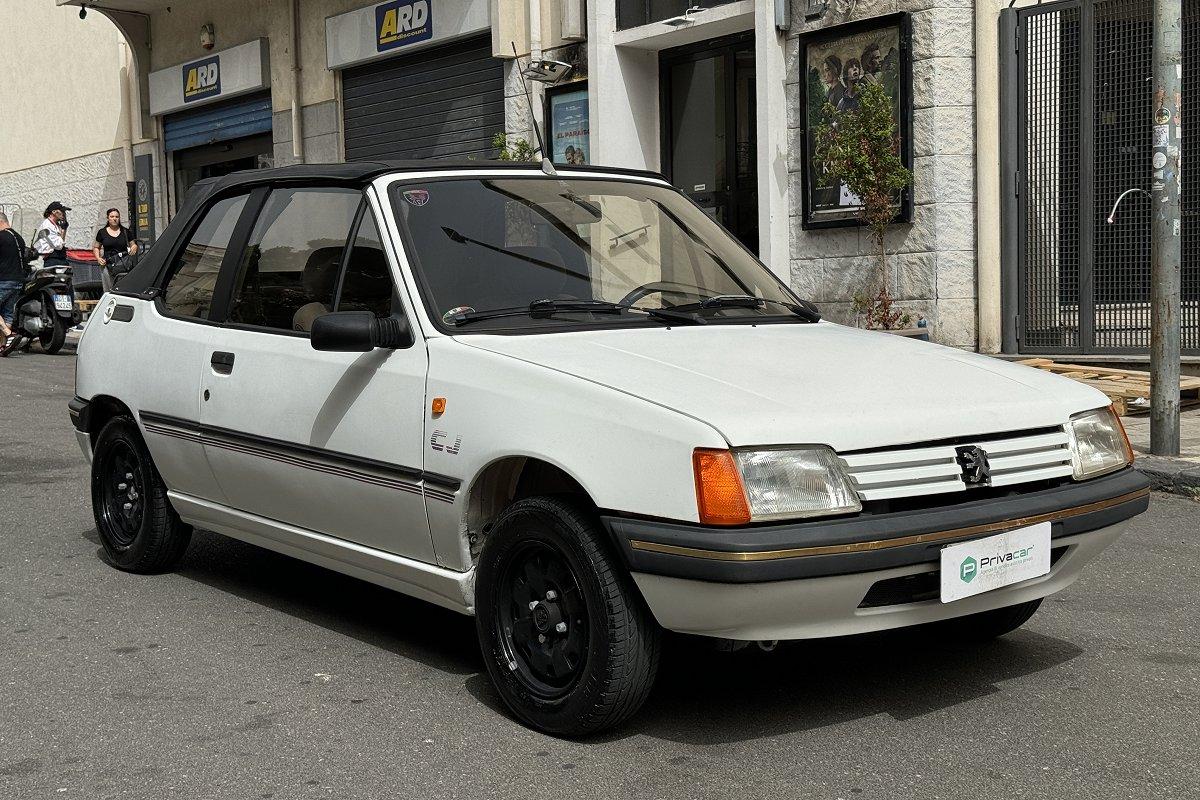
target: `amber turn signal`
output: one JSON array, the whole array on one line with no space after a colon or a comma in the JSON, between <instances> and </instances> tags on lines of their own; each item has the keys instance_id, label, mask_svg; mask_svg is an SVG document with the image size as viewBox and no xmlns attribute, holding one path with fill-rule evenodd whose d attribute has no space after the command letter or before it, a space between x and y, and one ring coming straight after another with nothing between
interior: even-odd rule
<instances>
[{"instance_id":1,"label":"amber turn signal","mask_svg":"<svg viewBox=\"0 0 1200 800\"><path fill-rule=\"evenodd\" d=\"M701 523L712 525L738 525L750 523L751 515L739 472L731 452L727 450L698 449L693 452L693 462L699 517Z\"/></svg>"},{"instance_id":2,"label":"amber turn signal","mask_svg":"<svg viewBox=\"0 0 1200 800\"><path fill-rule=\"evenodd\" d=\"M437 415L444 413L446 406L446 398L442 397L436 397L432 399L431 408L432 414Z\"/></svg>"}]
</instances>

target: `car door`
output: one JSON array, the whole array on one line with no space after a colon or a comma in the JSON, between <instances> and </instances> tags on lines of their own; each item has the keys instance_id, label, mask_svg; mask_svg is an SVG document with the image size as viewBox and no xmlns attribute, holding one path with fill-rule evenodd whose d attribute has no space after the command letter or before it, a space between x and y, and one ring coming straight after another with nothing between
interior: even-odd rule
<instances>
[{"instance_id":1,"label":"car door","mask_svg":"<svg viewBox=\"0 0 1200 800\"><path fill-rule=\"evenodd\" d=\"M427 356L423 339L403 349L378 348L366 353L323 352L312 349L307 331L313 319L332 310L372 310L379 316L408 315L370 204L360 189L315 186L275 188L265 200L235 270L231 270L202 383L201 419L205 427L208 458L231 508L414 559L435 561L422 490L422 435Z\"/></svg>"},{"instance_id":2,"label":"car door","mask_svg":"<svg viewBox=\"0 0 1200 800\"><path fill-rule=\"evenodd\" d=\"M249 195L241 194L216 200L202 213L174 253L158 296L129 330L132 335L118 343L120 351L110 368L131 373L136 370L136 412L155 465L172 491L220 503L224 499L209 464L199 434L202 370L206 368L213 329L208 323L220 270L238 223L247 208Z\"/></svg>"}]
</instances>

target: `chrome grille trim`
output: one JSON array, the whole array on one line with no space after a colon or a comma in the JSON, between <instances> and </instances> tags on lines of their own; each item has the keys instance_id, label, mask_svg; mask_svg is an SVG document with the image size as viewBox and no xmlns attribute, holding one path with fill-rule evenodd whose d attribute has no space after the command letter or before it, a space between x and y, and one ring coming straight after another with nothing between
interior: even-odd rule
<instances>
[{"instance_id":1,"label":"chrome grille trim","mask_svg":"<svg viewBox=\"0 0 1200 800\"><path fill-rule=\"evenodd\" d=\"M975 445L987 454L991 469L990 487L999 487L1072 475L1070 443L1066 431L1061 428L1053 432L995 438L981 437L954 445L947 444L839 455L862 502L928 495L967 490L957 458L957 447Z\"/></svg>"}]
</instances>

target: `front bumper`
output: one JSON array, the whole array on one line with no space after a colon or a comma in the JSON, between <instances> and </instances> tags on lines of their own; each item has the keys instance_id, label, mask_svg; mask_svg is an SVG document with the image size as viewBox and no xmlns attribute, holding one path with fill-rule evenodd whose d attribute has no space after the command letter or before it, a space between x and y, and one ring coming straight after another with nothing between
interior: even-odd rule
<instances>
[{"instance_id":1,"label":"front bumper","mask_svg":"<svg viewBox=\"0 0 1200 800\"><path fill-rule=\"evenodd\" d=\"M786 639L841 635L916 624L1007 606L1050 595L1073 582L1081 569L1120 534L1127 520L1149 508L1149 482L1130 467L1108 476L1029 493L910 511L734 529L725 529L607 516L602 518L659 623L671 630L737 639ZM939 555L943 546L1049 521L1055 562L1048 575L945 605L928 589L937 585Z\"/></svg>"}]
</instances>

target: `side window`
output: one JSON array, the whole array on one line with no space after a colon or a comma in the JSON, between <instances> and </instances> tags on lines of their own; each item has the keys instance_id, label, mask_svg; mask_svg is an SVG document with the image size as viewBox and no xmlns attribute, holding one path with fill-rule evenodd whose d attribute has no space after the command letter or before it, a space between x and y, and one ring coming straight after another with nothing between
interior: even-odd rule
<instances>
[{"instance_id":1,"label":"side window","mask_svg":"<svg viewBox=\"0 0 1200 800\"><path fill-rule=\"evenodd\" d=\"M290 331L309 331L314 318L332 310L341 257L362 195L360 191L334 188L299 188L272 190L257 220L241 262L228 317L231 322Z\"/></svg>"},{"instance_id":2,"label":"side window","mask_svg":"<svg viewBox=\"0 0 1200 800\"><path fill-rule=\"evenodd\" d=\"M219 201L209 209L172 266L172 274L165 287L162 297L166 310L175 315L203 319L207 318L221 265L237 222L246 204L247 194Z\"/></svg>"},{"instance_id":3,"label":"side window","mask_svg":"<svg viewBox=\"0 0 1200 800\"><path fill-rule=\"evenodd\" d=\"M386 256L372 210L367 208L361 222L349 256L341 287L337 311L369 310L379 317L389 316L392 308L393 284Z\"/></svg>"}]
</instances>

